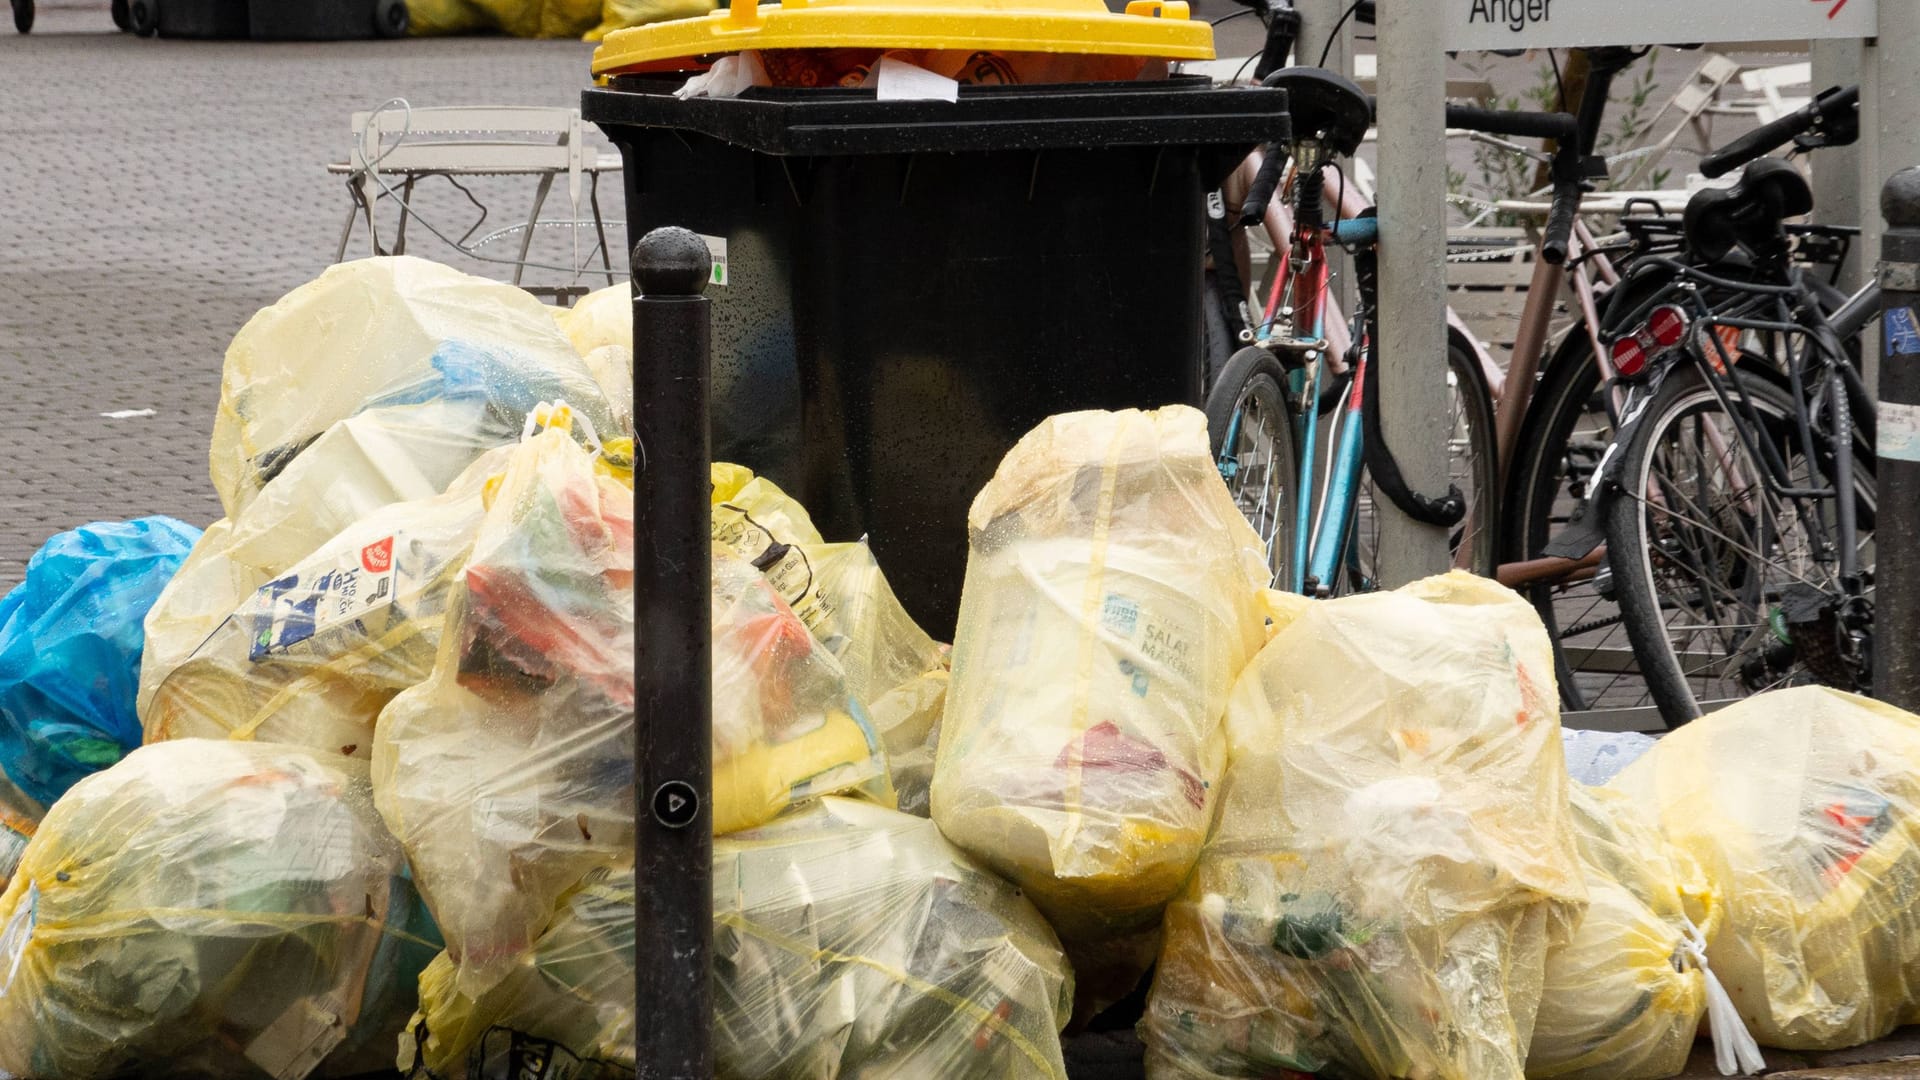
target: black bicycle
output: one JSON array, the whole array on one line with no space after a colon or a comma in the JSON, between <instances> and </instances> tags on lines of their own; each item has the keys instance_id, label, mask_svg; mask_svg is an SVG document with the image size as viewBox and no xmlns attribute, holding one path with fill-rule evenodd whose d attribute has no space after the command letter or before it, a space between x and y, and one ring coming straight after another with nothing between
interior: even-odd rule
<instances>
[{"instance_id":1,"label":"black bicycle","mask_svg":"<svg viewBox=\"0 0 1920 1080\"><path fill-rule=\"evenodd\" d=\"M1595 589L1612 597L1648 693L1670 727L1723 703L1774 687L1812 682L1853 690L1867 687L1872 658L1873 408L1854 362L1856 337L1878 309L1877 284L1844 299L1794 256L1794 233L1784 222L1813 208L1807 183L1790 164L1761 155L1798 138L1805 149L1848 139L1858 89L1836 90L1702 160L1703 172L1715 176L1752 161L1735 186L1696 193L1679 224L1686 258L1648 253L1637 259L1608 304L1603 331L1616 368L1617 428L1593 471L1585 513L1544 548L1545 555L1579 560L1607 544Z\"/></svg>"}]
</instances>

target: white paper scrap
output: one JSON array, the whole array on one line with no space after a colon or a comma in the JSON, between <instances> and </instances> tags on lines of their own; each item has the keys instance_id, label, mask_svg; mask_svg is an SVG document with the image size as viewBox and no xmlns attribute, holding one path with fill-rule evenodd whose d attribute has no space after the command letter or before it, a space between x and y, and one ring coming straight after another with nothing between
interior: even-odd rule
<instances>
[{"instance_id":1,"label":"white paper scrap","mask_svg":"<svg viewBox=\"0 0 1920 1080\"><path fill-rule=\"evenodd\" d=\"M890 56L883 56L875 70L877 99L882 101L895 100L940 100L957 103L959 83L955 80Z\"/></svg>"},{"instance_id":2,"label":"white paper scrap","mask_svg":"<svg viewBox=\"0 0 1920 1080\"><path fill-rule=\"evenodd\" d=\"M151 408L143 409L129 409L106 412L99 414L101 417L115 420L151 417L156 415L156 410Z\"/></svg>"}]
</instances>

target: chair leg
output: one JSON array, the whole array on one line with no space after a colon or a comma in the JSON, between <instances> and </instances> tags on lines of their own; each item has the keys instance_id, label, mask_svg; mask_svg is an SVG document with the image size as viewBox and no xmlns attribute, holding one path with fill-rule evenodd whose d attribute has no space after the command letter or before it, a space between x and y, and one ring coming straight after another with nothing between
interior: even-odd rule
<instances>
[{"instance_id":1,"label":"chair leg","mask_svg":"<svg viewBox=\"0 0 1920 1080\"><path fill-rule=\"evenodd\" d=\"M395 243L392 254L397 256L405 254L407 225L410 214L410 206L416 179L414 174L408 173L402 187L400 217Z\"/></svg>"},{"instance_id":2,"label":"chair leg","mask_svg":"<svg viewBox=\"0 0 1920 1080\"><path fill-rule=\"evenodd\" d=\"M360 214L358 204L349 206L334 263L344 262L354 224Z\"/></svg>"},{"instance_id":3,"label":"chair leg","mask_svg":"<svg viewBox=\"0 0 1920 1080\"><path fill-rule=\"evenodd\" d=\"M519 256L513 278L513 284L517 286L521 284L535 229L542 209L553 182L553 173L548 173L543 175L537 188L536 195L523 237Z\"/></svg>"},{"instance_id":4,"label":"chair leg","mask_svg":"<svg viewBox=\"0 0 1920 1080\"><path fill-rule=\"evenodd\" d=\"M594 172L590 188L590 200L605 274L609 286L616 284L616 277L611 267L610 254L605 225L597 194L599 173Z\"/></svg>"}]
</instances>

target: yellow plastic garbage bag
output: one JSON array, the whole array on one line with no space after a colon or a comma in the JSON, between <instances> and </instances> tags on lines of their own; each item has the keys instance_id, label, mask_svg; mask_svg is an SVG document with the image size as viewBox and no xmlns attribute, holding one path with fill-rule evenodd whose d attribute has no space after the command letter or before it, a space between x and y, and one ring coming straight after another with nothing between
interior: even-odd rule
<instances>
[{"instance_id":1,"label":"yellow plastic garbage bag","mask_svg":"<svg viewBox=\"0 0 1920 1080\"><path fill-rule=\"evenodd\" d=\"M930 822L857 801L828 796L757 829L715 839L715 1046L722 1080L826 1080L872 1077L1002 1080L1064 1076L1058 1032L1065 1020L1072 979L1050 927L1015 889L979 867L945 841ZM503 981L476 1000L457 993L452 960L438 958L421 979L421 1009L402 1044L399 1066L410 1075L453 1078L505 1076L512 1060L558 1061L555 1076L630 1077L634 1062L634 876L597 870L566 899L556 919Z\"/></svg>"},{"instance_id":2,"label":"yellow plastic garbage bag","mask_svg":"<svg viewBox=\"0 0 1920 1080\"><path fill-rule=\"evenodd\" d=\"M291 744L365 758L371 755L375 720L393 695L424 680L432 669L454 582L459 578L483 513L482 488L503 466L511 448L499 448L482 457L442 495L382 507L252 594L158 684L142 720L148 742L187 737L224 738Z\"/></svg>"},{"instance_id":3,"label":"yellow plastic garbage bag","mask_svg":"<svg viewBox=\"0 0 1920 1080\"><path fill-rule=\"evenodd\" d=\"M1692 948L1710 940L1718 925L1718 903L1698 863L1639 818L1620 791L1569 784L1571 819L1590 903L1571 940L1548 951L1540 1006L1526 1063L1530 1080L1664 1080L1684 1070L1707 1006L1707 982Z\"/></svg>"},{"instance_id":4,"label":"yellow plastic garbage bag","mask_svg":"<svg viewBox=\"0 0 1920 1080\"><path fill-rule=\"evenodd\" d=\"M632 286L625 283L593 292L578 300L571 308L559 307L553 308L555 321L572 344L608 401L623 429L631 430L633 377Z\"/></svg>"},{"instance_id":5,"label":"yellow plastic garbage bag","mask_svg":"<svg viewBox=\"0 0 1920 1080\"><path fill-rule=\"evenodd\" d=\"M462 996L455 986L456 964L447 953L435 958L420 977L420 1009L401 1039L398 1068L405 1076L449 1080L514 1076L523 1062L547 1062L545 1075L573 1080L632 1080L635 1069L635 878L631 867L616 873L597 869L564 898L559 913L500 983L477 999Z\"/></svg>"},{"instance_id":6,"label":"yellow plastic garbage bag","mask_svg":"<svg viewBox=\"0 0 1920 1080\"><path fill-rule=\"evenodd\" d=\"M552 917L560 896L592 868L631 857L633 837L633 490L595 467L596 458L563 423L533 434L507 456L502 473L486 485L486 509L453 597L430 678L395 697L378 718L372 758L377 807L407 851L414 873L459 965L462 990L477 994L502 977Z\"/></svg>"},{"instance_id":7,"label":"yellow plastic garbage bag","mask_svg":"<svg viewBox=\"0 0 1920 1080\"><path fill-rule=\"evenodd\" d=\"M528 410L541 401L566 400L599 430L612 431L612 416L596 384L541 302L522 290L411 256L339 263L252 317L227 350L210 456L211 475L228 517L235 519L269 482L306 456L325 454L327 475L392 472L391 440L403 438L411 449L404 465L441 474L426 495L441 491L480 451L517 438ZM329 436L338 422L387 409L402 410L378 435ZM315 540L324 540L352 522L350 518Z\"/></svg>"},{"instance_id":8,"label":"yellow plastic garbage bag","mask_svg":"<svg viewBox=\"0 0 1920 1080\"><path fill-rule=\"evenodd\" d=\"M675 19L700 17L716 9L718 0L603 0L601 22L586 34L586 40L597 41L619 29Z\"/></svg>"},{"instance_id":9,"label":"yellow plastic garbage bag","mask_svg":"<svg viewBox=\"0 0 1920 1080\"><path fill-rule=\"evenodd\" d=\"M283 746L186 740L139 748L110 769L82 780L50 810L0 905L0 1069L37 1080L92 1080L111 1077L273 1080L352 1076L385 1066L416 999L416 976L441 946L408 883L403 855L373 809L364 763Z\"/></svg>"},{"instance_id":10,"label":"yellow plastic garbage bag","mask_svg":"<svg viewBox=\"0 0 1920 1080\"><path fill-rule=\"evenodd\" d=\"M1530 604L1492 581L1457 572L1396 590L1304 605L1262 651L1235 686L1225 726L1231 750L1218 821L1188 885L1166 912L1164 945L1143 1026L1151 1078L1266 1076L1276 1071L1433 1080L1520 1080L1540 998L1548 945L1566 940L1586 893L1570 824L1550 642Z\"/></svg>"},{"instance_id":11,"label":"yellow plastic garbage bag","mask_svg":"<svg viewBox=\"0 0 1920 1080\"><path fill-rule=\"evenodd\" d=\"M1709 961L1747 1026L1762 1045L1801 1050L1829 1050L1865 1043L1920 1018L1920 912L1915 883L1920 877L1920 717L1885 704L1821 687L1765 692L1703 717L1669 734L1611 782L1674 843L1700 862L1724 906L1725 921L1708 949Z\"/></svg>"},{"instance_id":12,"label":"yellow plastic garbage bag","mask_svg":"<svg viewBox=\"0 0 1920 1080\"><path fill-rule=\"evenodd\" d=\"M1019 441L971 506L971 546L931 795L932 814L948 838L1024 888L1070 945L1148 928L1186 877L1205 839L1225 750L1219 724L1233 680L1263 642L1265 567L1261 542L1237 511L1209 455L1205 419L1197 410L1178 405L1151 412L1080 412L1051 417Z\"/></svg>"},{"instance_id":13,"label":"yellow plastic garbage bag","mask_svg":"<svg viewBox=\"0 0 1920 1080\"><path fill-rule=\"evenodd\" d=\"M578 38L594 26L599 15L597 0L408 0L411 17L410 32L417 37L480 33L499 33L520 38Z\"/></svg>"},{"instance_id":14,"label":"yellow plastic garbage bag","mask_svg":"<svg viewBox=\"0 0 1920 1080\"><path fill-rule=\"evenodd\" d=\"M1018 891L959 852L930 821L860 802L827 797L760 828L715 840L715 1039L719 1076L741 1080L830 1080L837 1077L940 1077L944 1080L1065 1077L1058 1035L1072 1001L1072 978L1051 928Z\"/></svg>"}]
</instances>

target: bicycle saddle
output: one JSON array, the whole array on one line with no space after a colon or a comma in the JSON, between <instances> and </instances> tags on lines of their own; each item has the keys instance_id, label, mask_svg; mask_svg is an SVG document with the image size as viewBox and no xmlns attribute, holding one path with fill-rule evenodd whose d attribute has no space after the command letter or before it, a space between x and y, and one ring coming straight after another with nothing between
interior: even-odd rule
<instances>
[{"instance_id":1,"label":"bicycle saddle","mask_svg":"<svg viewBox=\"0 0 1920 1080\"><path fill-rule=\"evenodd\" d=\"M1296 66L1275 71L1262 80L1263 85L1287 90L1292 131L1294 140L1317 139L1338 155L1351 156L1357 151L1371 122L1373 109L1371 100L1357 85L1343 76L1323 69Z\"/></svg>"},{"instance_id":2,"label":"bicycle saddle","mask_svg":"<svg viewBox=\"0 0 1920 1080\"><path fill-rule=\"evenodd\" d=\"M1728 188L1701 190L1689 199L1683 215L1683 227L1689 249L1695 257L1711 263L1723 259L1737 246L1762 259L1784 254L1786 247L1783 220L1811 212L1814 200L1806 180L1793 166L1778 158L1760 158L1748 164L1740 180Z\"/></svg>"}]
</instances>

